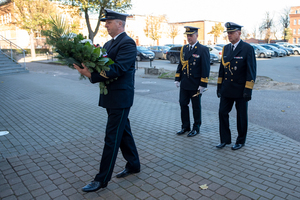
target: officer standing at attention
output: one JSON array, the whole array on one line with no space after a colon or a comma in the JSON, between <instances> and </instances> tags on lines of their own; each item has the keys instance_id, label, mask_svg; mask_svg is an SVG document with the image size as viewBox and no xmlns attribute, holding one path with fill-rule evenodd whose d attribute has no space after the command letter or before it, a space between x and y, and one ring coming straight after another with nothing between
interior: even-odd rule
<instances>
[{"instance_id":1,"label":"officer standing at attention","mask_svg":"<svg viewBox=\"0 0 300 200\"><path fill-rule=\"evenodd\" d=\"M135 61L137 52L136 45L133 39L128 36L124 30L126 18L128 15L119 13L105 8L105 18L100 19L105 22L105 26L112 39L103 45L107 52L107 56L115 62L109 66L110 71L94 72L91 73L83 64L84 70L75 65L74 66L79 72L89 78L91 83L105 82L106 80L118 78L106 86L108 90L108 95L100 94L99 106L106 108L108 116L105 137L105 141L99 171L92 182L82 188L82 191L87 192L92 192L106 187L111 178L118 153L120 147L122 154L126 161L126 165L124 170L116 175L117 178L122 178L132 174L140 172L140 163L138 154L131 130L130 123L128 117L130 109L133 103L134 93L134 85Z\"/></svg>"},{"instance_id":2,"label":"officer standing at attention","mask_svg":"<svg viewBox=\"0 0 300 200\"><path fill-rule=\"evenodd\" d=\"M175 83L178 88L180 85L180 90L179 101L181 109L181 117L182 125L181 130L176 135L181 135L189 131L187 137L192 137L200 133L201 117L201 97L204 90L207 86L210 70L210 58L209 49L201 44L197 41L198 35L198 27L185 26L187 38L189 44L185 45L181 48L180 57L180 62L177 69L175 77ZM189 105L190 101L192 102L193 116L194 120L193 129L190 129L190 122Z\"/></svg>"},{"instance_id":3,"label":"officer standing at attention","mask_svg":"<svg viewBox=\"0 0 300 200\"><path fill-rule=\"evenodd\" d=\"M217 95L220 99L219 112L219 118L220 144L215 147L222 148L231 143L231 132L229 128L229 113L232 109L234 101L237 113L237 126L238 136L236 140L235 145L230 148L233 150L241 149L244 146L246 139L248 123L248 101L251 100L252 91L256 77L256 61L254 49L250 44L243 42L240 38L242 26L228 21L224 26L227 28L228 38L231 43L223 47L222 60L220 65L217 89Z\"/></svg>"}]
</instances>

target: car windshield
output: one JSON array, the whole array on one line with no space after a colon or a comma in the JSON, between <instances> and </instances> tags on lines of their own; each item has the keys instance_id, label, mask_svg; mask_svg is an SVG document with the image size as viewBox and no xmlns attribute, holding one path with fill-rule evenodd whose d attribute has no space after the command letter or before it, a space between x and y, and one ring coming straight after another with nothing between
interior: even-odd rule
<instances>
[{"instance_id":1,"label":"car windshield","mask_svg":"<svg viewBox=\"0 0 300 200\"><path fill-rule=\"evenodd\" d=\"M264 47L266 49L272 49L272 50L274 49L270 46L266 45L262 45L262 47Z\"/></svg>"},{"instance_id":2,"label":"car windshield","mask_svg":"<svg viewBox=\"0 0 300 200\"><path fill-rule=\"evenodd\" d=\"M258 45L256 47L261 50L267 50L263 47Z\"/></svg>"},{"instance_id":3,"label":"car windshield","mask_svg":"<svg viewBox=\"0 0 300 200\"><path fill-rule=\"evenodd\" d=\"M141 46L137 46L137 49L141 51L148 51L148 49L146 48Z\"/></svg>"},{"instance_id":4,"label":"car windshield","mask_svg":"<svg viewBox=\"0 0 300 200\"><path fill-rule=\"evenodd\" d=\"M220 51L222 51L222 48L217 46L214 46L214 48Z\"/></svg>"},{"instance_id":5,"label":"car windshield","mask_svg":"<svg viewBox=\"0 0 300 200\"><path fill-rule=\"evenodd\" d=\"M171 48L167 46L163 46L162 49L165 50L169 50Z\"/></svg>"}]
</instances>

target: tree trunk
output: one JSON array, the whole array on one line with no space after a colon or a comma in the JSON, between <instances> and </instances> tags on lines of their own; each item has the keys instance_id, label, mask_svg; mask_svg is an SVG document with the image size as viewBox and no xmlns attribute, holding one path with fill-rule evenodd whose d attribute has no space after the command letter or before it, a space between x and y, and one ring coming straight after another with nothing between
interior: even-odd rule
<instances>
[{"instance_id":1,"label":"tree trunk","mask_svg":"<svg viewBox=\"0 0 300 200\"><path fill-rule=\"evenodd\" d=\"M34 40L34 34L32 30L31 30L30 34L30 38L31 50L31 57L34 58L36 57L35 49Z\"/></svg>"}]
</instances>

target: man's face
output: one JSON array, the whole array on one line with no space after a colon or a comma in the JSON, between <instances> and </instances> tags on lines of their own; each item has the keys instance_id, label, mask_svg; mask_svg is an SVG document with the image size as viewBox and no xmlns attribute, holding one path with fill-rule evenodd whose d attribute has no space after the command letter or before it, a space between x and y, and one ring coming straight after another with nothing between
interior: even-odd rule
<instances>
[{"instance_id":1,"label":"man's face","mask_svg":"<svg viewBox=\"0 0 300 200\"><path fill-rule=\"evenodd\" d=\"M234 31L232 32L228 32L228 40L233 44L234 44L240 40L241 31Z\"/></svg>"},{"instance_id":2,"label":"man's face","mask_svg":"<svg viewBox=\"0 0 300 200\"><path fill-rule=\"evenodd\" d=\"M196 43L197 42L198 34L199 33L195 33L193 34L187 34L187 39L189 44L192 45Z\"/></svg>"},{"instance_id":3,"label":"man's face","mask_svg":"<svg viewBox=\"0 0 300 200\"><path fill-rule=\"evenodd\" d=\"M117 20L107 19L105 25L106 30L107 28L108 34L112 37L116 37L114 36L118 35L120 27L121 27L120 22L121 21Z\"/></svg>"}]
</instances>

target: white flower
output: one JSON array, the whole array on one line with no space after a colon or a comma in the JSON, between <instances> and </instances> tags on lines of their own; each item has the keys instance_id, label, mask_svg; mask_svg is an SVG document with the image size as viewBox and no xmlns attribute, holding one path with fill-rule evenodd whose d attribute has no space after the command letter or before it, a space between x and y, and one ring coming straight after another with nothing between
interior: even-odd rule
<instances>
[{"instance_id":1,"label":"white flower","mask_svg":"<svg viewBox=\"0 0 300 200\"><path fill-rule=\"evenodd\" d=\"M74 33L69 33L68 38L71 38L69 39L74 38L78 35Z\"/></svg>"},{"instance_id":2,"label":"white flower","mask_svg":"<svg viewBox=\"0 0 300 200\"><path fill-rule=\"evenodd\" d=\"M83 39L85 40L81 40L80 43L84 43L84 44L88 42L92 45L93 45L93 42L89 39Z\"/></svg>"}]
</instances>

